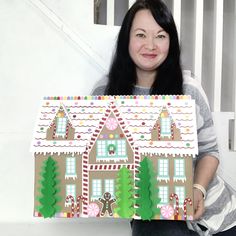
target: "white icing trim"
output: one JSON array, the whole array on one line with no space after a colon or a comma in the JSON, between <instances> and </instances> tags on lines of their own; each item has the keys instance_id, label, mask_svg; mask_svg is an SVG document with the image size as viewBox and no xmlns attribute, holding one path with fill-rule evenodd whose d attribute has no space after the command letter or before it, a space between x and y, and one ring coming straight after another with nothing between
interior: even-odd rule
<instances>
[{"instance_id":1,"label":"white icing trim","mask_svg":"<svg viewBox=\"0 0 236 236\"><path fill-rule=\"evenodd\" d=\"M91 196L90 199L92 202L93 202L99 199L99 197L95 197Z\"/></svg>"},{"instance_id":2,"label":"white icing trim","mask_svg":"<svg viewBox=\"0 0 236 236\"><path fill-rule=\"evenodd\" d=\"M66 134L56 133L55 132L55 137L60 138L58 137L65 138ZM56 139L55 141L57 141Z\"/></svg>"},{"instance_id":3,"label":"white icing trim","mask_svg":"<svg viewBox=\"0 0 236 236\"><path fill-rule=\"evenodd\" d=\"M115 161L113 162L126 161L124 162L128 161L128 156L127 156L123 158L114 158L108 157L110 158L97 158L96 156L96 160L98 163L102 161L106 162Z\"/></svg>"},{"instance_id":4,"label":"white icing trim","mask_svg":"<svg viewBox=\"0 0 236 236\"><path fill-rule=\"evenodd\" d=\"M174 182L181 181L184 183L185 181L186 183L186 177L174 177L173 180L174 178Z\"/></svg>"},{"instance_id":5,"label":"white icing trim","mask_svg":"<svg viewBox=\"0 0 236 236\"><path fill-rule=\"evenodd\" d=\"M170 177L169 176L167 177L158 176L157 179L157 180L162 181L162 180L166 182L166 183L170 181Z\"/></svg>"},{"instance_id":6,"label":"white icing trim","mask_svg":"<svg viewBox=\"0 0 236 236\"><path fill-rule=\"evenodd\" d=\"M65 207L70 207L72 203L71 204L71 200L70 202L65 202Z\"/></svg>"},{"instance_id":7,"label":"white icing trim","mask_svg":"<svg viewBox=\"0 0 236 236\"><path fill-rule=\"evenodd\" d=\"M77 179L77 174L65 174L65 179L69 179L72 178L73 180Z\"/></svg>"}]
</instances>

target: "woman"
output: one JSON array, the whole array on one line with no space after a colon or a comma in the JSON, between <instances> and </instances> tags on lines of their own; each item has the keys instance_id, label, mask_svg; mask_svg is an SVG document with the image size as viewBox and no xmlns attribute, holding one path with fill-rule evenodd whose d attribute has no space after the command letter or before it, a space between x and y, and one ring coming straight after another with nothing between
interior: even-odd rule
<instances>
[{"instance_id":1,"label":"woman","mask_svg":"<svg viewBox=\"0 0 236 236\"><path fill-rule=\"evenodd\" d=\"M116 50L108 77L108 82L106 86L99 87L92 93L95 95L108 94L106 95L147 94L187 94L192 96L196 100L197 114L197 121L199 148L199 154L194 162L194 221L185 223L180 221L149 221L133 220L132 225L132 231L134 236L143 235L153 235L157 236L174 235L182 236L187 235L236 235L236 193L232 190L215 174L218 166L218 151L211 114L206 97L202 89L194 80L187 76L182 74L180 62L180 50L177 31L172 15L164 3L160 0L137 0L126 14L119 33Z\"/></svg>"}]
</instances>

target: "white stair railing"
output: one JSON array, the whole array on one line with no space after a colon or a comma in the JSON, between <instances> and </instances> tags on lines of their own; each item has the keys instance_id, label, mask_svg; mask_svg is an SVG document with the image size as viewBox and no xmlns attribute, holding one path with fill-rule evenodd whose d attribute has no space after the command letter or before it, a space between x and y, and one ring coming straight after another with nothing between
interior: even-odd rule
<instances>
[{"instance_id":1,"label":"white stair railing","mask_svg":"<svg viewBox=\"0 0 236 236\"><path fill-rule=\"evenodd\" d=\"M41 1L39 0L29 0L29 3L30 2L55 25L59 31L61 31L66 37L72 41L79 50L81 52L89 59L89 61L96 65L98 69L104 73L106 73L108 69L108 65L107 64L86 42L82 37L69 26L51 9Z\"/></svg>"},{"instance_id":2,"label":"white stair railing","mask_svg":"<svg viewBox=\"0 0 236 236\"><path fill-rule=\"evenodd\" d=\"M133 5L136 0L129 0L129 8Z\"/></svg>"},{"instance_id":3,"label":"white stair railing","mask_svg":"<svg viewBox=\"0 0 236 236\"><path fill-rule=\"evenodd\" d=\"M215 38L214 55L214 87L213 106L213 111L217 112L221 111L221 100L222 80L222 63L223 43L223 18L224 0L219 0L215 1L215 7L214 11L215 15L215 33L214 40Z\"/></svg>"},{"instance_id":4,"label":"white stair railing","mask_svg":"<svg viewBox=\"0 0 236 236\"><path fill-rule=\"evenodd\" d=\"M197 79L198 79L200 83L202 79L202 59L203 41L203 19L204 5L204 1L202 0L199 0L195 1L195 34L194 55L194 73Z\"/></svg>"},{"instance_id":5,"label":"white stair railing","mask_svg":"<svg viewBox=\"0 0 236 236\"><path fill-rule=\"evenodd\" d=\"M115 0L107 0L107 25L114 26L115 12Z\"/></svg>"},{"instance_id":6,"label":"white stair railing","mask_svg":"<svg viewBox=\"0 0 236 236\"><path fill-rule=\"evenodd\" d=\"M234 106L234 120L233 135L232 146L232 150L236 151L236 82L235 82L234 83L234 92L233 96ZM234 82L236 79L236 66L234 66L233 76L234 80ZM234 63L235 65L236 57L236 47L235 45L233 54L234 56ZM234 20L235 24L234 25L234 33L236 36L236 20ZM236 19L236 5L235 3L234 16L235 16L234 19Z\"/></svg>"},{"instance_id":7,"label":"white stair railing","mask_svg":"<svg viewBox=\"0 0 236 236\"><path fill-rule=\"evenodd\" d=\"M179 37L180 39L181 25L181 0L175 0L173 3L173 15L176 25Z\"/></svg>"}]
</instances>

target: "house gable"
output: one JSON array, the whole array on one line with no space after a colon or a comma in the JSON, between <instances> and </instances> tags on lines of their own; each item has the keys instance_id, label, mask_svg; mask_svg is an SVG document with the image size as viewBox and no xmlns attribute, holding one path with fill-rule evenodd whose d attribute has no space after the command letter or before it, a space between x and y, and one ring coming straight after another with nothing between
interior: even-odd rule
<instances>
[{"instance_id":1,"label":"house gable","mask_svg":"<svg viewBox=\"0 0 236 236\"><path fill-rule=\"evenodd\" d=\"M126 128L125 122L117 107L112 100L106 110L104 115L100 121L98 127L92 136L89 149L89 163L92 164L101 163L105 163L109 162L110 164L119 163L133 163L134 149L134 141L130 133Z\"/></svg>"},{"instance_id":2,"label":"house gable","mask_svg":"<svg viewBox=\"0 0 236 236\"><path fill-rule=\"evenodd\" d=\"M181 140L180 129L177 128L175 123L167 108L165 107L163 107L160 113L159 117L151 131L151 140L156 141L179 141Z\"/></svg>"},{"instance_id":3,"label":"house gable","mask_svg":"<svg viewBox=\"0 0 236 236\"><path fill-rule=\"evenodd\" d=\"M49 140L74 140L75 130L72 125L71 121L67 112L66 109L63 104L61 104L54 118L46 132L46 139Z\"/></svg>"}]
</instances>

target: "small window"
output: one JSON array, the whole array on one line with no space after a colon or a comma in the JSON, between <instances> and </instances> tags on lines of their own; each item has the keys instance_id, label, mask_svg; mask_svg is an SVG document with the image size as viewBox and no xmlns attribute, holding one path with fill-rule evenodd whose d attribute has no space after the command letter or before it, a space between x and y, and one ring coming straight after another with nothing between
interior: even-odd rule
<instances>
[{"instance_id":1,"label":"small window","mask_svg":"<svg viewBox=\"0 0 236 236\"><path fill-rule=\"evenodd\" d=\"M118 148L117 152L118 156L126 156L126 141L124 140L118 140L117 143L117 150Z\"/></svg>"},{"instance_id":2,"label":"small window","mask_svg":"<svg viewBox=\"0 0 236 236\"><path fill-rule=\"evenodd\" d=\"M102 159L107 159L114 160L125 159L127 158L126 141L127 140L97 140L97 158L101 160Z\"/></svg>"},{"instance_id":3,"label":"small window","mask_svg":"<svg viewBox=\"0 0 236 236\"><path fill-rule=\"evenodd\" d=\"M167 159L159 159L158 162L158 178L163 179L169 178L169 160Z\"/></svg>"},{"instance_id":4,"label":"small window","mask_svg":"<svg viewBox=\"0 0 236 236\"><path fill-rule=\"evenodd\" d=\"M74 157L67 157L66 160L66 175L75 175L76 173L76 158Z\"/></svg>"},{"instance_id":5,"label":"small window","mask_svg":"<svg viewBox=\"0 0 236 236\"><path fill-rule=\"evenodd\" d=\"M106 141L99 141L98 139L97 144L97 157L105 157L106 155Z\"/></svg>"},{"instance_id":6,"label":"small window","mask_svg":"<svg viewBox=\"0 0 236 236\"><path fill-rule=\"evenodd\" d=\"M92 197L93 199L97 199L101 197L102 197L102 183L101 179L95 179L93 180L92 181Z\"/></svg>"},{"instance_id":7,"label":"small window","mask_svg":"<svg viewBox=\"0 0 236 236\"><path fill-rule=\"evenodd\" d=\"M70 195L71 196L73 197L76 202L76 186L72 184L73 185L66 185L66 197ZM71 204L71 200L69 200L68 204Z\"/></svg>"},{"instance_id":8,"label":"small window","mask_svg":"<svg viewBox=\"0 0 236 236\"><path fill-rule=\"evenodd\" d=\"M161 198L160 206L161 205L165 205L169 203L169 190L168 186L159 186L159 198Z\"/></svg>"},{"instance_id":9,"label":"small window","mask_svg":"<svg viewBox=\"0 0 236 236\"><path fill-rule=\"evenodd\" d=\"M67 118L63 117L64 118L57 118L56 134L57 135L59 136L60 135L64 136L66 134Z\"/></svg>"},{"instance_id":10,"label":"small window","mask_svg":"<svg viewBox=\"0 0 236 236\"><path fill-rule=\"evenodd\" d=\"M66 160L66 173L69 174L75 174L76 170L76 162L74 157L68 157Z\"/></svg>"},{"instance_id":11,"label":"small window","mask_svg":"<svg viewBox=\"0 0 236 236\"><path fill-rule=\"evenodd\" d=\"M105 189L105 192L109 192L113 198L114 196L114 180L112 179L107 179L104 181L105 187L104 185Z\"/></svg>"},{"instance_id":12,"label":"small window","mask_svg":"<svg viewBox=\"0 0 236 236\"><path fill-rule=\"evenodd\" d=\"M183 159L179 159L174 161L175 165L175 177L185 177L185 160Z\"/></svg>"},{"instance_id":13,"label":"small window","mask_svg":"<svg viewBox=\"0 0 236 236\"><path fill-rule=\"evenodd\" d=\"M185 159L175 159L174 162L174 181L177 182L175 181L180 181L184 182L186 181L185 168Z\"/></svg>"},{"instance_id":14,"label":"small window","mask_svg":"<svg viewBox=\"0 0 236 236\"><path fill-rule=\"evenodd\" d=\"M161 134L162 138L164 136L171 136L171 121L170 117L164 117L166 118L161 118Z\"/></svg>"},{"instance_id":15,"label":"small window","mask_svg":"<svg viewBox=\"0 0 236 236\"><path fill-rule=\"evenodd\" d=\"M179 199L179 206L182 207L184 203L185 197L185 187L183 186L176 186L175 188L175 192L177 195Z\"/></svg>"}]
</instances>

